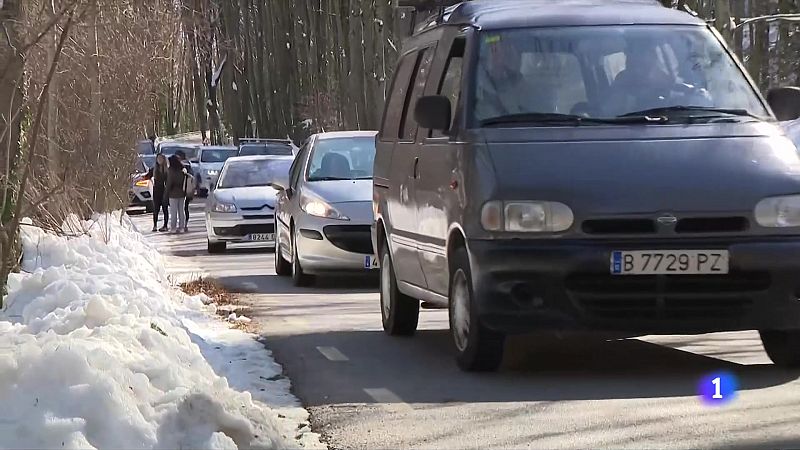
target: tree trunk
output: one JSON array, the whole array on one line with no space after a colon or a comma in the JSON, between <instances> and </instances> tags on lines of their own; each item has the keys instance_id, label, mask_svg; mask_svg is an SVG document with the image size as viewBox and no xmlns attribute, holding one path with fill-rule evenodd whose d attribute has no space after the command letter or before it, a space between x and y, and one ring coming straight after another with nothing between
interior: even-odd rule
<instances>
[{"instance_id":1,"label":"tree trunk","mask_svg":"<svg viewBox=\"0 0 800 450\"><path fill-rule=\"evenodd\" d=\"M731 26L731 15L730 0L716 0L715 17L715 28L721 33L725 40L729 45L732 43L733 29Z\"/></svg>"}]
</instances>

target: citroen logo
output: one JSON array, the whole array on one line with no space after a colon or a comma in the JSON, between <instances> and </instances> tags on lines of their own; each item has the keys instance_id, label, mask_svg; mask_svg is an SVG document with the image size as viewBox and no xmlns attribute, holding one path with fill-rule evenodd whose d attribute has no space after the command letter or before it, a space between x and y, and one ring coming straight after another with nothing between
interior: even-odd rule
<instances>
[{"instance_id":1,"label":"citroen logo","mask_svg":"<svg viewBox=\"0 0 800 450\"><path fill-rule=\"evenodd\" d=\"M672 226L676 224L678 220L675 216L670 215L666 215L657 218L657 221L660 225L665 226Z\"/></svg>"}]
</instances>

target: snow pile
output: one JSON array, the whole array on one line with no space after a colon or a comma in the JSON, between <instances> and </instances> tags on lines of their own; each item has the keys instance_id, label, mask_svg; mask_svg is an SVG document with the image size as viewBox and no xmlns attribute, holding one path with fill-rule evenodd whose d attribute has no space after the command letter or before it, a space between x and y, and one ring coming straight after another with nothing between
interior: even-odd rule
<instances>
[{"instance_id":1,"label":"snow pile","mask_svg":"<svg viewBox=\"0 0 800 450\"><path fill-rule=\"evenodd\" d=\"M201 448L205 449L297 447L295 436L287 437L277 413L254 400L249 392L239 392L231 388L227 379L219 376L201 351L204 340L195 333L203 333L202 321L205 296L188 297L169 288L160 254L148 245L129 223L121 226L119 216L105 216L90 224L89 235L71 238L53 236L33 227L25 227L22 235L24 250L23 273L11 276L5 311L0 312L0 448ZM197 329L190 333L187 322Z\"/></svg>"}]
</instances>

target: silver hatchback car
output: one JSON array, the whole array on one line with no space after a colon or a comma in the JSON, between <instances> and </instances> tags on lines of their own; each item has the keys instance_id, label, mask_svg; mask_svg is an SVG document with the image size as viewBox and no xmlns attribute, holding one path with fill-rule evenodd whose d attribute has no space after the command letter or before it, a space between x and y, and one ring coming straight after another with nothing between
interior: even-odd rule
<instances>
[{"instance_id":1,"label":"silver hatchback car","mask_svg":"<svg viewBox=\"0 0 800 450\"><path fill-rule=\"evenodd\" d=\"M206 223L209 253L219 253L225 251L228 243L260 243L269 247L274 245L274 213L277 190L271 186L275 179L286 179L293 156L248 156L230 158L225 163L220 175L219 180L209 197L206 207Z\"/></svg>"},{"instance_id":2,"label":"silver hatchback car","mask_svg":"<svg viewBox=\"0 0 800 450\"><path fill-rule=\"evenodd\" d=\"M328 275L340 273L367 272L378 268L371 241L370 226L373 222L372 199L372 180L376 132L326 132L312 136L300 150L290 170L289 177L279 187L275 226L276 234L275 266L277 275L292 276L297 286L313 284L315 275Z\"/></svg>"}]
</instances>

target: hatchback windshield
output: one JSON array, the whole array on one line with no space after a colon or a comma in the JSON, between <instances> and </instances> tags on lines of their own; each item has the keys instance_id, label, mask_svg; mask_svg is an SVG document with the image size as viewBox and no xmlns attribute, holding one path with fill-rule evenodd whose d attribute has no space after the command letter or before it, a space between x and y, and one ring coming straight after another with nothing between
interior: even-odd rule
<instances>
[{"instance_id":1,"label":"hatchback windshield","mask_svg":"<svg viewBox=\"0 0 800 450\"><path fill-rule=\"evenodd\" d=\"M238 150L236 149L203 149L200 158L200 162L213 163L225 162L229 158L237 156Z\"/></svg>"},{"instance_id":2,"label":"hatchback windshield","mask_svg":"<svg viewBox=\"0 0 800 450\"><path fill-rule=\"evenodd\" d=\"M168 157L175 154L177 151L182 150L185 154L187 159L190 160L197 158L198 151L197 147L184 146L170 145L162 145L160 148L160 153L161 153Z\"/></svg>"},{"instance_id":3,"label":"hatchback windshield","mask_svg":"<svg viewBox=\"0 0 800 450\"><path fill-rule=\"evenodd\" d=\"M292 155L292 147L288 144L270 143L268 144L260 143L254 144L243 144L240 149L239 156L270 155L283 155L288 156Z\"/></svg>"},{"instance_id":4,"label":"hatchback windshield","mask_svg":"<svg viewBox=\"0 0 800 450\"><path fill-rule=\"evenodd\" d=\"M278 177L287 177L292 160L274 159L276 160L246 161L237 161L228 163L222 173L217 188L223 188L253 187L260 186L268 186Z\"/></svg>"},{"instance_id":5,"label":"hatchback windshield","mask_svg":"<svg viewBox=\"0 0 800 450\"><path fill-rule=\"evenodd\" d=\"M372 135L368 137L336 138L320 140L315 144L308 172L308 181L342 180L357 179L371 179L373 174L373 166L375 155L375 139Z\"/></svg>"},{"instance_id":6,"label":"hatchback windshield","mask_svg":"<svg viewBox=\"0 0 800 450\"><path fill-rule=\"evenodd\" d=\"M622 116L659 116L670 121L684 118L694 120L753 115L766 118L768 113L744 75L713 34L702 26L588 26L586 27L516 29L482 33L474 89L474 105L473 116L479 126L525 121L535 123L539 119L553 119L564 115L585 118L618 118Z\"/></svg>"}]
</instances>

